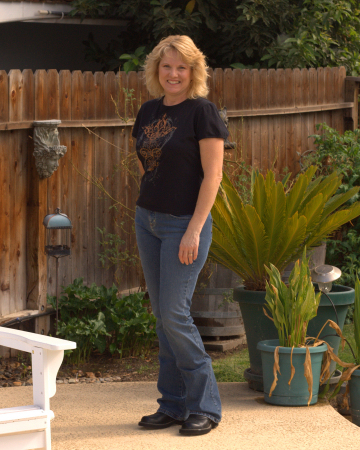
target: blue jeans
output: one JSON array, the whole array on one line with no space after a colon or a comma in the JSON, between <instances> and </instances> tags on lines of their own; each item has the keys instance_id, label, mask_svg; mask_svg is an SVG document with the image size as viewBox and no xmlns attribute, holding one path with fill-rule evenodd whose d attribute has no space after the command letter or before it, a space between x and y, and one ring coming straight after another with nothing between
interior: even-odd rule
<instances>
[{"instance_id":1,"label":"blue jeans","mask_svg":"<svg viewBox=\"0 0 360 450\"><path fill-rule=\"evenodd\" d=\"M200 234L200 244L197 258L192 264L186 265L181 263L178 257L179 246L192 215L178 216L150 211L137 206L135 223L137 243L153 312L157 320L156 330L159 341L159 358L160 368L158 386L161 397L157 400L160 406L158 410L177 420L186 420L190 414L205 415L215 422L221 422L221 402L210 358L205 351L201 338L190 314L190 306L198 275L206 260L212 237L212 221L210 213Z\"/></svg>"}]
</instances>

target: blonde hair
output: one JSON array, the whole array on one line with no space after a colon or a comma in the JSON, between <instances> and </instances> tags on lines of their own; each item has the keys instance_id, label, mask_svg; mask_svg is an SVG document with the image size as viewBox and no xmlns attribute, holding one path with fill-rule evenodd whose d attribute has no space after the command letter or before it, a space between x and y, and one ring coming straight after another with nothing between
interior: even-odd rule
<instances>
[{"instance_id":1,"label":"blonde hair","mask_svg":"<svg viewBox=\"0 0 360 450\"><path fill-rule=\"evenodd\" d=\"M207 73L208 66L206 65L205 56L196 46L191 38L185 35L174 35L162 39L159 43L146 58L144 66L146 83L147 88L152 96L157 97L164 95L164 91L159 81L158 69L161 59L172 49L177 51L184 62L191 67L192 75L192 80L189 87L188 98L206 97L209 90L207 86L208 71Z\"/></svg>"}]
</instances>

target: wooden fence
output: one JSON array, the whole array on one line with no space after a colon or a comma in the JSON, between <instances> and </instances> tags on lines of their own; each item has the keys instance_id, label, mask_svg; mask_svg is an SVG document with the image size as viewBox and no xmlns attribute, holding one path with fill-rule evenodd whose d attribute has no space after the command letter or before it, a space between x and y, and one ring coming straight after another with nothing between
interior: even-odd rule
<instances>
[{"instance_id":1,"label":"wooden fence","mask_svg":"<svg viewBox=\"0 0 360 450\"><path fill-rule=\"evenodd\" d=\"M55 263L44 255L45 234L42 222L44 216L59 207L72 221L72 257L60 260L60 284L67 285L78 277L83 277L85 282L109 285L114 281L114 268L107 270L102 268L97 255L101 252L99 227L115 234L119 229L114 220L119 223L126 207L133 208L137 195L137 185L120 163L131 153L131 131L134 117L140 105L149 98L141 74L74 72L12 70L9 74L0 70L0 236L1 244L0 273L0 319L25 310L40 311L46 307L46 293L55 294ZM297 155L313 147L312 140L307 137L315 132L315 124L325 122L341 132L357 123L357 107L358 79L346 77L345 68L320 68L307 70L248 70L214 69L209 79L210 90L209 99L219 107L227 106L229 120L230 140L237 142L237 148L228 152L227 158L242 160L265 171L277 157L277 170L287 167L295 173L299 168ZM60 161L59 169L49 179L39 180L34 164L32 135L33 120L60 119L60 143L67 146L67 153ZM100 195L100 191L80 174L86 174L102 181L105 188L125 206L118 211L111 209L112 201ZM122 275L120 288L125 290L139 285L135 269L126 269ZM126 229L120 232L129 252L136 245L131 224L127 224Z\"/></svg>"}]
</instances>

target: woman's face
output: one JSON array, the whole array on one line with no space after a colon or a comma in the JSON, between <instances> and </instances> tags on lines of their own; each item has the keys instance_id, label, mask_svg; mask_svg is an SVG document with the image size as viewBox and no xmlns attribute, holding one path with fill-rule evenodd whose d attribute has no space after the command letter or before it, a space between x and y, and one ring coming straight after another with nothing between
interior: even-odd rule
<instances>
[{"instance_id":1,"label":"woman's face","mask_svg":"<svg viewBox=\"0 0 360 450\"><path fill-rule=\"evenodd\" d=\"M172 49L162 58L159 64L159 81L164 90L166 99L172 102L179 103L187 99L192 73L191 67L183 61L181 57L177 51Z\"/></svg>"}]
</instances>

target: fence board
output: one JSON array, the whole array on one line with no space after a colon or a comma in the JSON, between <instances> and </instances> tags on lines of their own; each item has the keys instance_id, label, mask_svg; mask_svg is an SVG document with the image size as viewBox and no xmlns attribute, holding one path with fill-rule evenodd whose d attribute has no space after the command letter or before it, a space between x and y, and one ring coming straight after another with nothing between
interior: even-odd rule
<instances>
[{"instance_id":1,"label":"fence board","mask_svg":"<svg viewBox=\"0 0 360 450\"><path fill-rule=\"evenodd\" d=\"M49 119L48 108L48 93L47 72L44 70L37 70L35 73L35 100L36 98L35 107L35 120L45 120Z\"/></svg>"},{"instance_id":2,"label":"fence board","mask_svg":"<svg viewBox=\"0 0 360 450\"><path fill-rule=\"evenodd\" d=\"M309 71L309 101L312 102L317 98L318 93L317 76L317 72L315 68L310 68ZM316 133L316 113L313 113L309 114L309 129L310 133L308 134L312 135ZM309 138L308 142L309 150L313 150L314 148L314 138ZM342 111L340 113L342 116Z\"/></svg>"},{"instance_id":3,"label":"fence board","mask_svg":"<svg viewBox=\"0 0 360 450\"><path fill-rule=\"evenodd\" d=\"M4 70L0 70L0 100L1 98L0 105L0 122L8 122L9 120L9 79L7 74Z\"/></svg>"},{"instance_id":4,"label":"fence board","mask_svg":"<svg viewBox=\"0 0 360 450\"><path fill-rule=\"evenodd\" d=\"M35 85L34 76L33 72L29 69L25 69L22 73L23 83L23 99L22 116L22 120L31 120L34 118L35 104L34 91Z\"/></svg>"},{"instance_id":5,"label":"fence board","mask_svg":"<svg viewBox=\"0 0 360 450\"><path fill-rule=\"evenodd\" d=\"M20 70L11 70L9 74L9 82L10 80L9 87L10 91L9 112L9 121L16 122L22 120L22 113L23 83L22 75Z\"/></svg>"},{"instance_id":6,"label":"fence board","mask_svg":"<svg viewBox=\"0 0 360 450\"><path fill-rule=\"evenodd\" d=\"M72 106L71 102L72 96L71 88L72 76L69 70L61 70L59 76L59 100L60 118L62 121L67 120L71 120L71 110Z\"/></svg>"},{"instance_id":7,"label":"fence board","mask_svg":"<svg viewBox=\"0 0 360 450\"><path fill-rule=\"evenodd\" d=\"M242 138L243 158L247 165L252 165L252 156L251 151L252 147L251 134L251 119L245 117L243 120L243 124L242 131L243 129ZM243 72L243 101L243 109L252 109L252 82L250 70L246 69Z\"/></svg>"},{"instance_id":8,"label":"fence board","mask_svg":"<svg viewBox=\"0 0 360 450\"><path fill-rule=\"evenodd\" d=\"M295 136L294 123L295 119L294 115L291 114L286 117L285 122L285 135L286 133L285 141L287 160L286 164L290 172L293 172L296 162L296 155L293 150L295 143ZM295 106L295 93L294 85L295 87L293 72L291 69L285 69L285 98L286 106L291 108Z\"/></svg>"},{"instance_id":9,"label":"fence board","mask_svg":"<svg viewBox=\"0 0 360 450\"><path fill-rule=\"evenodd\" d=\"M286 134L283 132L286 128L286 118L284 115L276 116L276 151L275 155L276 163L276 168L283 168L287 166L286 141ZM283 108L286 106L285 83L285 73L284 69L278 69L276 72L276 88L277 94L276 101L278 107ZM272 161L270 161L271 166Z\"/></svg>"},{"instance_id":10,"label":"fence board","mask_svg":"<svg viewBox=\"0 0 360 450\"><path fill-rule=\"evenodd\" d=\"M251 141L252 147L251 146L252 160L252 167L261 169L261 117L254 117L252 124L252 137ZM254 69L251 71L252 83L252 109L259 109L261 101L260 80L260 75L258 69Z\"/></svg>"},{"instance_id":11,"label":"fence board","mask_svg":"<svg viewBox=\"0 0 360 450\"><path fill-rule=\"evenodd\" d=\"M53 69L48 71L47 76L47 80L48 88L47 93L48 99L48 119L60 119L59 96L59 73Z\"/></svg>"},{"instance_id":12,"label":"fence board","mask_svg":"<svg viewBox=\"0 0 360 450\"><path fill-rule=\"evenodd\" d=\"M297 172L299 156L302 152L303 135L302 124L303 118L302 114L295 116L294 123L294 141L293 156L291 170L294 175ZM302 86L302 77L300 69L294 69L294 92L295 106L301 106L302 102L302 94L301 90Z\"/></svg>"},{"instance_id":13,"label":"fence board","mask_svg":"<svg viewBox=\"0 0 360 450\"><path fill-rule=\"evenodd\" d=\"M0 133L0 199L1 203L0 226L0 312L0 316L10 314L12 309L10 306L10 245L10 215L13 205L10 194L10 161L12 152L10 151L9 140L9 133Z\"/></svg>"}]
</instances>

